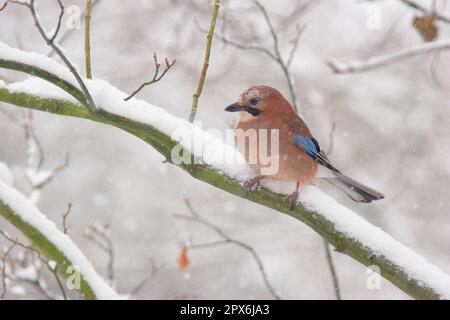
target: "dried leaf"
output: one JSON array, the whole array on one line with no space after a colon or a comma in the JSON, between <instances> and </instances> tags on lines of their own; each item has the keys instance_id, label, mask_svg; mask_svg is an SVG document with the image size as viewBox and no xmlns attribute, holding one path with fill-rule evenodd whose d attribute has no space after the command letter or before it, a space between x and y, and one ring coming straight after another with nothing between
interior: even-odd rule
<instances>
[{"instance_id":1,"label":"dried leaf","mask_svg":"<svg viewBox=\"0 0 450 320\"><path fill-rule=\"evenodd\" d=\"M178 261L180 269L182 270L188 267L190 263L188 258L187 256L187 252L188 250L186 246L185 245L182 249L178 258Z\"/></svg>"},{"instance_id":2,"label":"dried leaf","mask_svg":"<svg viewBox=\"0 0 450 320\"><path fill-rule=\"evenodd\" d=\"M414 28L418 31L422 38L425 42L429 42L434 40L438 37L439 30L436 23L436 15L432 13L430 14L425 14L421 16L415 16L413 20L413 24Z\"/></svg>"}]
</instances>

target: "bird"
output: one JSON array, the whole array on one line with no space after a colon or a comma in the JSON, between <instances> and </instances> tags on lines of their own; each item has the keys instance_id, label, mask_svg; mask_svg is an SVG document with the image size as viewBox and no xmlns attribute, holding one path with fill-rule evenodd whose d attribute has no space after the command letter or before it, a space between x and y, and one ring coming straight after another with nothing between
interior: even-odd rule
<instances>
[{"instance_id":1,"label":"bird","mask_svg":"<svg viewBox=\"0 0 450 320\"><path fill-rule=\"evenodd\" d=\"M224 111L233 112L240 112L240 118L234 129L235 141L238 137L238 132L247 132L252 129L257 131L263 129L269 130L277 129L279 142L278 170L271 174L261 174L267 164L261 162L258 154L257 161L250 161L251 155L259 152L259 144L263 142L260 135L256 135L257 143L252 147L251 143L237 144L238 151L243 155L252 168L257 170L259 174L243 182L243 187L247 192L251 192L265 179L296 182L296 190L287 197L291 210L297 203L299 198L299 190L302 185L315 184L318 180L322 180L340 189L351 199L357 202L366 203L385 198L383 194L351 178L343 173L332 164L304 121L296 112L287 99L275 88L265 85L257 85L251 87L243 92L237 102L226 107ZM274 143L269 138L267 144Z\"/></svg>"}]
</instances>

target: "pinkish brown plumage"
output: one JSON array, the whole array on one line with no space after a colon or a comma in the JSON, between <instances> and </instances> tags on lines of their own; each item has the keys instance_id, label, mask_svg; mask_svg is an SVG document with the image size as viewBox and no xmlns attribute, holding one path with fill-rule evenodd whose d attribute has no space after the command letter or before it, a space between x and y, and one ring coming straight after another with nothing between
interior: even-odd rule
<instances>
[{"instance_id":1,"label":"pinkish brown plumage","mask_svg":"<svg viewBox=\"0 0 450 320\"><path fill-rule=\"evenodd\" d=\"M258 131L262 129L278 129L279 135L279 151L278 155L279 165L277 172L268 176L260 175L244 183L244 187L249 191L264 178L286 181L297 181L297 187L295 191L289 198L291 207L297 202L299 186L312 183L317 177L318 167L324 167L331 173L329 177L320 177L324 180L340 188L352 199L359 202L368 202L385 197L380 193L363 185L344 175L330 163L324 152L320 148L304 121L297 115L291 105L278 90L268 86L259 85L250 88L241 94L239 101L227 107L225 111L241 111L241 117L235 128L236 136L251 129ZM258 162L249 164L255 169L261 170L267 167L259 159L259 144L263 143L257 134L257 143L254 147L249 144L238 145L238 149L245 157L248 163L251 154L258 154ZM269 134L267 143L271 145L272 141ZM268 156L277 157L269 152ZM270 151L270 146L266 149Z\"/></svg>"}]
</instances>

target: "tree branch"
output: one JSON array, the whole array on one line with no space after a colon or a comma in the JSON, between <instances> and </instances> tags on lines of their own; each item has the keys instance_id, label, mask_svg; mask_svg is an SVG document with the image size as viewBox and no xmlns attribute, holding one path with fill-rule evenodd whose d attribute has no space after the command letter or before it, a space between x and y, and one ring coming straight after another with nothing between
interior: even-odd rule
<instances>
[{"instance_id":1,"label":"tree branch","mask_svg":"<svg viewBox=\"0 0 450 320\"><path fill-rule=\"evenodd\" d=\"M441 40L443 41L428 42L410 48L404 49L396 53L374 57L365 61L357 60L346 63L343 63L332 60L328 61L327 63L334 73L338 74L362 72L374 69L380 67L409 58L431 52L450 49L450 40Z\"/></svg>"},{"instance_id":2,"label":"tree branch","mask_svg":"<svg viewBox=\"0 0 450 320\"><path fill-rule=\"evenodd\" d=\"M4 59L0 58L0 68L8 69L26 73L30 75L38 77L47 81L59 87L71 95L83 105L82 108L84 109L88 103L83 93L77 88L73 85L67 81L45 70L38 67L23 63Z\"/></svg>"}]
</instances>

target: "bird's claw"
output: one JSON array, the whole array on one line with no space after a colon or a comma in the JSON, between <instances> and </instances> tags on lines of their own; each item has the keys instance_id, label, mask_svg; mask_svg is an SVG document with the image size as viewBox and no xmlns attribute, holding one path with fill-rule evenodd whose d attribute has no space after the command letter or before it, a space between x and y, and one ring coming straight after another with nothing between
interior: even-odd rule
<instances>
[{"instance_id":1,"label":"bird's claw","mask_svg":"<svg viewBox=\"0 0 450 320\"><path fill-rule=\"evenodd\" d=\"M298 201L299 196L299 192L297 190L290 195L286 197L289 203L289 209L292 210L294 208Z\"/></svg>"},{"instance_id":2,"label":"bird's claw","mask_svg":"<svg viewBox=\"0 0 450 320\"><path fill-rule=\"evenodd\" d=\"M243 188L248 192L252 192L256 186L257 187L260 183L260 181L261 179L256 178L253 178L246 180L243 185Z\"/></svg>"}]
</instances>

